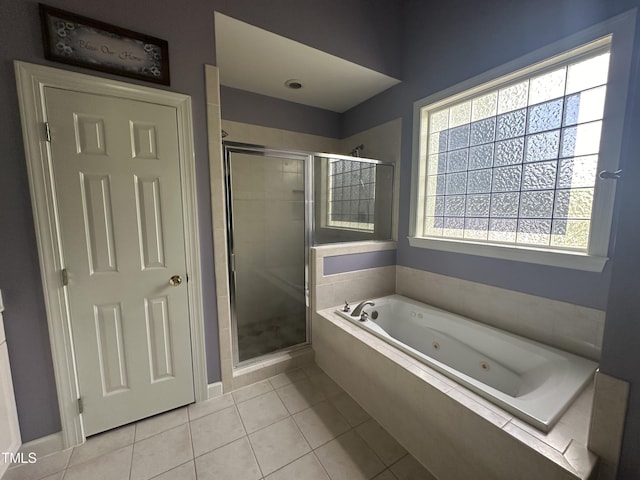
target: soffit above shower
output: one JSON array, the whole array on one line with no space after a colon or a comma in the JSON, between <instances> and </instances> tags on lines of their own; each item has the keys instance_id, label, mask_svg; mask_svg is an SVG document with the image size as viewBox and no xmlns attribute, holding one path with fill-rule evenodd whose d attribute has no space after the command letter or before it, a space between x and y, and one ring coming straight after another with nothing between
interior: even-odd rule
<instances>
[{"instance_id":1,"label":"soffit above shower","mask_svg":"<svg viewBox=\"0 0 640 480\"><path fill-rule=\"evenodd\" d=\"M341 113L399 83L399 80L319 50L219 13L215 12L216 59L222 85ZM302 88L294 90L285 86L285 81L296 78L303 84Z\"/></svg>"}]
</instances>

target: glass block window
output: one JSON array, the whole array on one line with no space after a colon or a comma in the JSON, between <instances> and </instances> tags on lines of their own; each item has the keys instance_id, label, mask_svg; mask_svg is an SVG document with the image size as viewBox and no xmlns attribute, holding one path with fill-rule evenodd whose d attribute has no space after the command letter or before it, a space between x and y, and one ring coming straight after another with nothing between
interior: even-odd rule
<instances>
[{"instance_id":1,"label":"glass block window","mask_svg":"<svg viewBox=\"0 0 640 480\"><path fill-rule=\"evenodd\" d=\"M331 227L347 228L372 232L374 228L375 195L376 179L376 164L342 159L331 159L329 165L327 225Z\"/></svg>"},{"instance_id":2,"label":"glass block window","mask_svg":"<svg viewBox=\"0 0 640 480\"><path fill-rule=\"evenodd\" d=\"M527 74L503 84L493 82L490 89L475 88L472 95L457 95L452 102L441 101L421 109L421 161L426 163L422 193L418 236L571 250L584 252L588 249L610 55L608 48L601 48Z\"/></svg>"}]
</instances>

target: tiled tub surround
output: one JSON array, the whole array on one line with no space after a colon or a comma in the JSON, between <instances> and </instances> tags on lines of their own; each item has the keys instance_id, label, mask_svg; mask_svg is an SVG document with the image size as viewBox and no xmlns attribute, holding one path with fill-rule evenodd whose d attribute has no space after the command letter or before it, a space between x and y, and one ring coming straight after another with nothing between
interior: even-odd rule
<instances>
[{"instance_id":1,"label":"tiled tub surround","mask_svg":"<svg viewBox=\"0 0 640 480\"><path fill-rule=\"evenodd\" d=\"M590 426L588 448L599 456L597 480L616 480L624 429L624 424L630 386L627 382L598 371L596 375L592 412Z\"/></svg>"},{"instance_id":2,"label":"tiled tub surround","mask_svg":"<svg viewBox=\"0 0 640 480\"><path fill-rule=\"evenodd\" d=\"M586 449L593 385L584 391L549 433L544 434L425 365L336 314L333 307L314 313L312 327L316 363L347 392L439 480L496 479L588 479L597 458Z\"/></svg>"},{"instance_id":3,"label":"tiled tub surround","mask_svg":"<svg viewBox=\"0 0 640 480\"><path fill-rule=\"evenodd\" d=\"M396 249L396 243L392 241L384 242L358 242L312 247L311 252L311 308L312 312L336 305L342 304L346 301L351 303L359 299L378 297L395 293L396 279L396 265L367 268L360 270L329 275L324 275L325 257L337 257L345 255L392 250Z\"/></svg>"},{"instance_id":4,"label":"tiled tub surround","mask_svg":"<svg viewBox=\"0 0 640 480\"><path fill-rule=\"evenodd\" d=\"M471 390L540 430L547 433L587 384L593 381L597 364L590 360L526 339L398 295L371 299L363 310L364 320L342 309L335 310L339 315Z\"/></svg>"},{"instance_id":5,"label":"tiled tub surround","mask_svg":"<svg viewBox=\"0 0 640 480\"><path fill-rule=\"evenodd\" d=\"M311 363L208 401L194 404L89 438L84 445L49 455L39 455L36 464L12 467L3 480L194 480L370 480L434 480L429 473L347 394L315 365Z\"/></svg>"},{"instance_id":6,"label":"tiled tub surround","mask_svg":"<svg viewBox=\"0 0 640 480\"><path fill-rule=\"evenodd\" d=\"M413 299L487 324L512 333L597 361L600 356L604 327L605 315L603 311L523 293L398 265L396 269L396 287L395 292Z\"/></svg>"}]
</instances>

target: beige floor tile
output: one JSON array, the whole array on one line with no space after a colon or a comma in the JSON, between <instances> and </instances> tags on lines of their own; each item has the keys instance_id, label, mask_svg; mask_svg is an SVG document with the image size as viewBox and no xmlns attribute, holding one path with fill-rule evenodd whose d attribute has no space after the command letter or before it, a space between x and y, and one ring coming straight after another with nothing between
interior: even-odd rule
<instances>
[{"instance_id":1,"label":"beige floor tile","mask_svg":"<svg viewBox=\"0 0 640 480\"><path fill-rule=\"evenodd\" d=\"M330 398L331 402L345 418L351 426L357 426L371 418L369 414L352 398L345 392L344 392Z\"/></svg>"},{"instance_id":2,"label":"beige floor tile","mask_svg":"<svg viewBox=\"0 0 640 480\"><path fill-rule=\"evenodd\" d=\"M37 464L11 469L2 480L196 480L258 480L264 476L265 480L436 480L412 457L344 391L315 365L308 365L303 368L284 373L229 394L153 417L91 438L82 446L39 459Z\"/></svg>"},{"instance_id":3,"label":"beige floor tile","mask_svg":"<svg viewBox=\"0 0 640 480\"><path fill-rule=\"evenodd\" d=\"M275 390L289 384L294 383L303 379L307 378L307 374L305 373L303 369L296 369L281 373L269 379L269 380Z\"/></svg>"},{"instance_id":4,"label":"beige floor tile","mask_svg":"<svg viewBox=\"0 0 640 480\"><path fill-rule=\"evenodd\" d=\"M325 373L321 373L309 377L310 382L316 386L320 388L327 397L339 394L343 392L342 388L327 375Z\"/></svg>"},{"instance_id":5,"label":"beige floor tile","mask_svg":"<svg viewBox=\"0 0 640 480\"><path fill-rule=\"evenodd\" d=\"M69 462L69 467L92 459L109 452L134 443L135 429L135 425L131 424L118 428L88 438L85 443L75 448Z\"/></svg>"},{"instance_id":6,"label":"beige floor tile","mask_svg":"<svg viewBox=\"0 0 640 480\"><path fill-rule=\"evenodd\" d=\"M83 463L68 468L65 473L64 479L71 480L129 480L133 447L133 444L100 456Z\"/></svg>"},{"instance_id":7,"label":"beige floor tile","mask_svg":"<svg viewBox=\"0 0 640 480\"><path fill-rule=\"evenodd\" d=\"M67 465L73 450L69 449L42 457L38 457L36 462L31 464L26 464L9 468L2 478L2 480L38 480L44 477L63 471Z\"/></svg>"},{"instance_id":8,"label":"beige floor tile","mask_svg":"<svg viewBox=\"0 0 640 480\"><path fill-rule=\"evenodd\" d=\"M271 383L267 380L263 380L252 384L234 391L232 395L236 403L240 403L246 401L250 399L264 394L274 389Z\"/></svg>"},{"instance_id":9,"label":"beige floor tile","mask_svg":"<svg viewBox=\"0 0 640 480\"><path fill-rule=\"evenodd\" d=\"M266 477L265 480L330 480L322 466L313 453L310 453L287 465L281 469Z\"/></svg>"},{"instance_id":10,"label":"beige floor tile","mask_svg":"<svg viewBox=\"0 0 640 480\"><path fill-rule=\"evenodd\" d=\"M392 470L385 470L380 474L376 476L373 480L397 480L395 476L391 471Z\"/></svg>"},{"instance_id":11,"label":"beige floor tile","mask_svg":"<svg viewBox=\"0 0 640 480\"><path fill-rule=\"evenodd\" d=\"M407 455L395 464L390 467L391 472L396 476L398 480L438 480L427 470L411 455Z\"/></svg>"},{"instance_id":12,"label":"beige floor tile","mask_svg":"<svg viewBox=\"0 0 640 480\"><path fill-rule=\"evenodd\" d=\"M267 475L297 459L311 450L295 423L290 417L285 419L249 435L249 439L259 465L264 475Z\"/></svg>"},{"instance_id":13,"label":"beige floor tile","mask_svg":"<svg viewBox=\"0 0 640 480\"><path fill-rule=\"evenodd\" d=\"M146 480L165 472L187 462L193 458L193 454L189 429L189 425L185 424L166 431L144 440L135 443L134 448L131 472L131 480Z\"/></svg>"},{"instance_id":14,"label":"beige floor tile","mask_svg":"<svg viewBox=\"0 0 640 480\"><path fill-rule=\"evenodd\" d=\"M62 479L64 472L58 472L58 473L48 476L42 479L43 480L62 480Z\"/></svg>"},{"instance_id":15,"label":"beige floor tile","mask_svg":"<svg viewBox=\"0 0 640 480\"><path fill-rule=\"evenodd\" d=\"M238 404L238 409L244 425L247 432L250 433L272 424L290 415L288 413L283 403L275 392L270 392L265 394L251 399L245 402Z\"/></svg>"},{"instance_id":16,"label":"beige floor tile","mask_svg":"<svg viewBox=\"0 0 640 480\"><path fill-rule=\"evenodd\" d=\"M210 414L228 407L234 405L234 401L231 394L227 394L204 401L189 405L188 412L190 420L192 420Z\"/></svg>"},{"instance_id":17,"label":"beige floor tile","mask_svg":"<svg viewBox=\"0 0 640 480\"><path fill-rule=\"evenodd\" d=\"M303 365L302 368L308 376L312 376L317 375L324 372L317 364L313 363L308 363L310 364Z\"/></svg>"},{"instance_id":18,"label":"beige floor tile","mask_svg":"<svg viewBox=\"0 0 640 480\"><path fill-rule=\"evenodd\" d=\"M196 471L198 480L256 480L262 477L261 473L248 440L246 436L229 444L195 459Z\"/></svg>"},{"instance_id":19,"label":"beige floor tile","mask_svg":"<svg viewBox=\"0 0 640 480\"><path fill-rule=\"evenodd\" d=\"M196 457L213 450L233 441L238 439L246 434L239 415L235 406L233 406L198 419L191 422L191 434L194 452Z\"/></svg>"},{"instance_id":20,"label":"beige floor tile","mask_svg":"<svg viewBox=\"0 0 640 480\"><path fill-rule=\"evenodd\" d=\"M376 455L354 431L350 431L315 450L316 455L332 480L367 480L382 472L385 468Z\"/></svg>"},{"instance_id":21,"label":"beige floor tile","mask_svg":"<svg viewBox=\"0 0 640 480\"><path fill-rule=\"evenodd\" d=\"M372 418L355 429L356 431L374 451L383 462L387 466L391 465L399 460L407 454L406 450L384 429Z\"/></svg>"},{"instance_id":22,"label":"beige floor tile","mask_svg":"<svg viewBox=\"0 0 640 480\"><path fill-rule=\"evenodd\" d=\"M324 392L317 386L313 384L307 378L300 381L281 388L276 391L285 405L290 414L294 414L312 406L326 398Z\"/></svg>"},{"instance_id":23,"label":"beige floor tile","mask_svg":"<svg viewBox=\"0 0 640 480\"><path fill-rule=\"evenodd\" d=\"M325 400L317 404L310 408L296 414L293 417L296 423L310 445L314 449L348 431L350 426L338 411L332 404Z\"/></svg>"},{"instance_id":24,"label":"beige floor tile","mask_svg":"<svg viewBox=\"0 0 640 480\"><path fill-rule=\"evenodd\" d=\"M150 437L154 435L186 423L188 420L187 408L183 407L175 410L154 416L138 422L136 424L135 437L135 441L139 441Z\"/></svg>"},{"instance_id":25,"label":"beige floor tile","mask_svg":"<svg viewBox=\"0 0 640 480\"><path fill-rule=\"evenodd\" d=\"M173 469L165 473L153 478L153 480L196 480L195 466L195 462L193 460L189 462Z\"/></svg>"}]
</instances>

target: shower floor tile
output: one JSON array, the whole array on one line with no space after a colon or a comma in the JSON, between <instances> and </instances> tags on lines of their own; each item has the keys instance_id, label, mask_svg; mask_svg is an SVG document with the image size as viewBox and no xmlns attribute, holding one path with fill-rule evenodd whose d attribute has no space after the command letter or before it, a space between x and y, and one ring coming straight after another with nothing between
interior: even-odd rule
<instances>
[{"instance_id":1,"label":"shower floor tile","mask_svg":"<svg viewBox=\"0 0 640 480\"><path fill-rule=\"evenodd\" d=\"M295 314L297 315L280 316L246 325L238 326L238 344L239 360L244 361L250 359L292 346L304 343L306 340L306 323L304 320L304 314Z\"/></svg>"}]
</instances>

